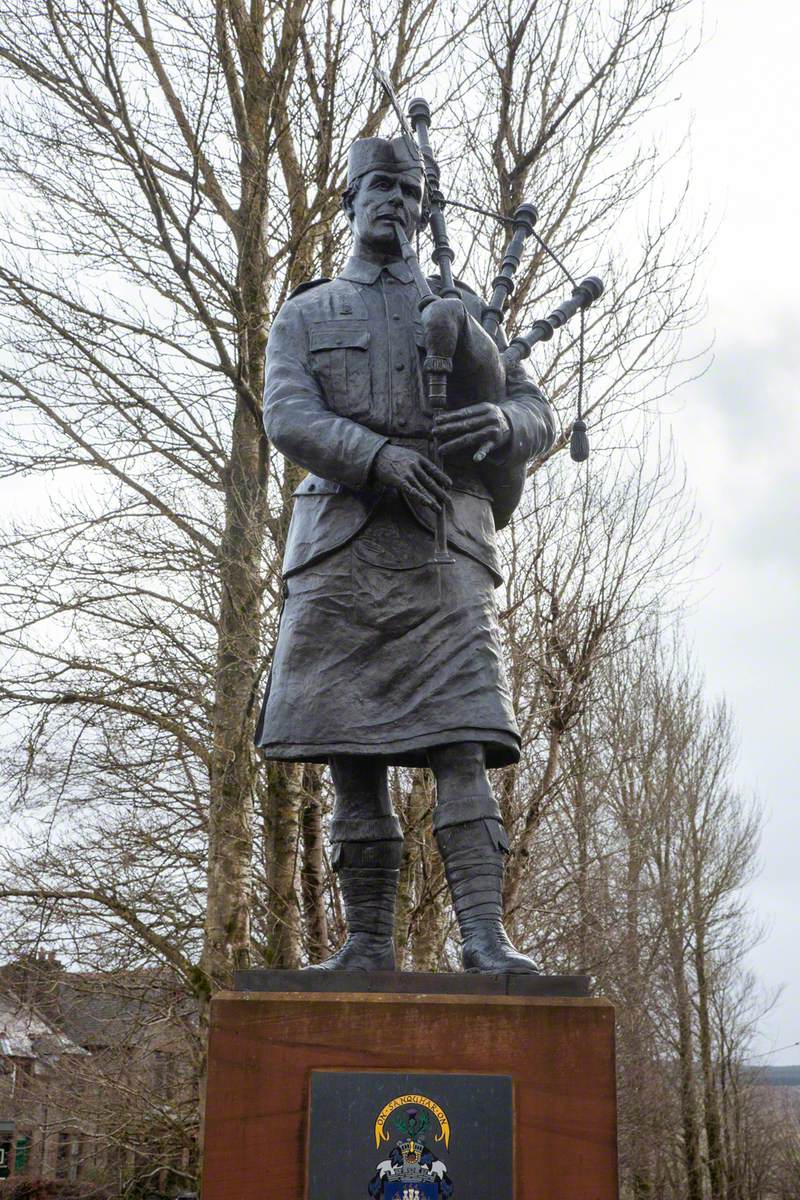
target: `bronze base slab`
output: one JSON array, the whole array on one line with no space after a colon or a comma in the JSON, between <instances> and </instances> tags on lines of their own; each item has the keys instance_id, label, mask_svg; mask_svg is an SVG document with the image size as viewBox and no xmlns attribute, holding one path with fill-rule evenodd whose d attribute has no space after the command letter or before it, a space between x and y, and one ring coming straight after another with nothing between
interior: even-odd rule
<instances>
[{"instance_id":1,"label":"bronze base slab","mask_svg":"<svg viewBox=\"0 0 800 1200\"><path fill-rule=\"evenodd\" d=\"M263 969L254 968L237 972L234 978L235 991L283 992L393 993L398 994L455 995L513 995L582 997L591 995L591 978L587 975L545 975L525 974L491 975L460 973L388 972L309 972L300 970Z\"/></svg>"}]
</instances>

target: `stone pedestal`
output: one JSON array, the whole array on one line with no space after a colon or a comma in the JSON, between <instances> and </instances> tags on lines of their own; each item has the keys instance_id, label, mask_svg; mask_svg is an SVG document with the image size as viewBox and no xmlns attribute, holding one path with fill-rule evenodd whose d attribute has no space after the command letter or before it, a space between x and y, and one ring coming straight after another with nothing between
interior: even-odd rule
<instances>
[{"instance_id":1,"label":"stone pedestal","mask_svg":"<svg viewBox=\"0 0 800 1200\"><path fill-rule=\"evenodd\" d=\"M554 978L412 975L313 977L292 972L244 972L237 981L240 991L219 995L212 1005L202 1198L210 1200L366 1200L368 1183L380 1158L389 1154L391 1118L386 1118L387 1149L375 1135L372 1096L436 1091L437 1103L446 1107L448 1095L457 1096L446 1151L438 1122L432 1116L427 1138L453 1171L454 1200L617 1200L614 1016L610 1003L587 995L587 981L581 977ZM462 1165L466 1149L509 1164L502 1186L489 1187L478 1171L470 1180ZM331 1096L332 1078L321 1073L342 1072L343 1109L310 1112L310 1094ZM346 1156L363 1155L363 1183L342 1183ZM309 1193L309 1153L322 1158ZM481 1110L481 1096L506 1097ZM468 1113L464 1096L474 1094L476 1111ZM361 1106L352 1099L361 1092L367 1100Z\"/></svg>"}]
</instances>

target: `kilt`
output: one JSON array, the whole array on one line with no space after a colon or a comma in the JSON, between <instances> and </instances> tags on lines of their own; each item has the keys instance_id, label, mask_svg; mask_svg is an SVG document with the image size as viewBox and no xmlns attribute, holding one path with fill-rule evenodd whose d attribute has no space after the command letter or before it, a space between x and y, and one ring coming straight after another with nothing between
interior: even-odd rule
<instances>
[{"instance_id":1,"label":"kilt","mask_svg":"<svg viewBox=\"0 0 800 1200\"><path fill-rule=\"evenodd\" d=\"M367 526L354 540L286 580L284 607L256 740L267 758L295 761L325 761L337 754L376 755L397 766L426 766L429 747L476 740L485 746L487 767L499 767L519 761L520 740L502 659L492 577L484 565L456 551L452 566L432 563L433 539L397 497L384 499Z\"/></svg>"}]
</instances>

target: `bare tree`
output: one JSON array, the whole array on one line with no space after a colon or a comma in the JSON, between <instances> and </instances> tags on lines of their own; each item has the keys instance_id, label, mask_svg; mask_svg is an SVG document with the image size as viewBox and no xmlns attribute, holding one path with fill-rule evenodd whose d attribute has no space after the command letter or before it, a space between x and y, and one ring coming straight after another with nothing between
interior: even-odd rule
<instances>
[{"instance_id":1,"label":"bare tree","mask_svg":"<svg viewBox=\"0 0 800 1200\"><path fill-rule=\"evenodd\" d=\"M177 786L190 797L195 835L208 838L206 929L195 986L221 979L248 958L253 804L274 847L297 843L301 787L295 769L258 775L250 738L279 598L278 567L294 474L270 459L259 422L259 400L269 316L291 285L319 268L331 270L342 253L343 226L334 219L349 139L376 131L385 109L364 69L364 56L380 56L404 92L446 65L451 94L469 107L488 87L505 96L497 39L517 37L516 65L533 39L547 111L561 133L543 138L528 126L530 80L520 79L512 103L463 125L467 150L484 141L487 121L498 120L492 173L515 128L521 157L510 170L522 188L535 161L543 200L549 203L546 167L557 180L568 145L579 146L585 189L560 206L566 240L582 236L591 193L591 175L626 134L684 51L666 46L665 33L684 6L623 4L613 25L618 50L589 68L608 36L600 18L580 22L580 60L573 34L585 6L560 2L517 12L508 28L483 4L457 10L466 37L454 38L448 12L420 0L407 0L389 19L363 4L359 36L347 31L334 4L193 6L82 0L78 7L11 5L0 49L11 80L4 109L2 159L6 176L27 200L17 210L0 277L7 305L2 374L13 436L6 448L6 470L27 476L69 470L85 498L65 488L55 520L9 531L8 646L15 666L4 697L19 716L10 756L28 796L46 759L72 798L80 797L82 764L103 759L104 790L116 796L142 776L133 746L156 744L148 763L164 796ZM292 857L268 855L272 959L292 962L300 953ZM651 346L685 318L689 270L661 278L662 323L657 329L631 306L630 344ZM655 294L668 233L643 243L638 285ZM628 165L616 184L619 204L643 187L642 163ZM602 135L589 144L579 131L599 100L607 106ZM631 386L642 384L642 356L637 350L626 372ZM492 51L481 74L472 70L478 45ZM488 254L476 255L478 271L490 273ZM633 63L651 64L636 86ZM551 91L555 79L572 80L568 91ZM202 814L206 785L210 800L207 826ZM102 748L113 726L113 754ZM99 892L84 904L105 905Z\"/></svg>"},{"instance_id":2,"label":"bare tree","mask_svg":"<svg viewBox=\"0 0 800 1200\"><path fill-rule=\"evenodd\" d=\"M512 528L503 618L508 640L515 702L528 752L515 776L509 772L504 790L505 816L515 833L506 882L506 907L509 917L517 910L529 850L544 809L559 784L562 742L592 699L595 682L604 662L639 634L644 613L663 605L662 595L668 584L676 604L695 550L692 507L682 501L684 479L669 450L649 463L643 447L611 464L611 472L569 478L567 470L535 473L528 501Z\"/></svg>"},{"instance_id":3,"label":"bare tree","mask_svg":"<svg viewBox=\"0 0 800 1200\"><path fill-rule=\"evenodd\" d=\"M597 453L581 474L556 453L536 469L505 545L509 578L500 600L515 699L528 749L519 769L500 776L501 806L515 836L506 905L522 939L556 965L573 955L632 1000L648 966L640 942L657 924L655 899L638 911L649 868L638 813L610 813L598 781L621 777L615 744L598 760L585 740L619 656L641 636L642 622L691 557L690 509L680 508L681 474L641 438L636 410L658 402L694 308L694 265L703 245L679 226L679 200L636 230L624 213L653 184L662 158L632 135L686 55L683 0L620 0L604 13L584 0L462 0L449 6L405 0L388 12L367 0L354 13L329 0L281 4L144 0L12 1L0 37L5 76L0 141L10 231L0 255L4 474L53 488L47 503L7 524L2 547L4 761L17 843L0 864L5 944L23 949L43 940L80 966L107 972L164 966L201 1007L193 1054L201 1075L205 1001L249 957L285 966L322 958L343 927L322 830L330 802L328 781L317 767L258 767L251 739L281 608L280 561L298 472L268 447L259 421L264 352L272 314L300 280L338 269L346 249L346 227L337 212L349 141L389 129L367 66L379 57L404 96L424 88L439 101L443 177L457 199L506 213L531 193L542 213L541 230L575 273L594 267L607 278L609 299L587 320L585 397ZM429 969L453 964L452 923L430 834L431 782L421 773L395 772L396 805L407 834L397 935L409 965ZM463 276L485 294L506 234L491 218L451 214ZM522 269L508 324L521 325L564 289L563 273L540 247ZM568 431L579 379L576 332L551 345L539 371ZM666 1180L675 1162L649 1140L643 1178ZM620 949L609 916L620 895L637 950ZM646 1046L654 1021L638 1004L629 1015L630 1046ZM649 1062L642 1078L663 1103L666 1075ZM565 880L556 855L577 846L576 873ZM625 727L637 754L643 739Z\"/></svg>"},{"instance_id":4,"label":"bare tree","mask_svg":"<svg viewBox=\"0 0 800 1200\"><path fill-rule=\"evenodd\" d=\"M750 927L742 892L754 869L760 823L757 811L742 800L732 783L734 744L730 719L724 706L707 705L700 682L677 638L650 632L606 677L607 692L599 712L609 703L612 721L596 749L605 769L594 782L595 802L608 816L599 838L606 860L596 868L601 876L613 871L609 912L620 911L613 894L621 886L627 918L620 929L596 919L589 928L594 939L599 927L601 953L594 958L613 992L620 987L622 1032L630 1075L622 1090L624 1109L634 1100L628 1150L635 1194L660 1194L652 1169L658 1153L653 1143L668 1127L662 1112L642 1112L648 1045L661 1047L662 1063L652 1062L650 1071L674 1071L675 1123L684 1177L675 1184L675 1195L729 1197L722 1117L727 1102L725 1072L739 1071L753 1025L731 1001L746 976L742 963L759 932ZM612 864L621 849L623 870L617 873ZM723 1040L738 1044L733 1060ZM727 1014L720 1027L715 1015L722 1008ZM644 1040L629 1023L647 1031ZM603 722L594 717L595 730L601 732ZM603 891L594 890L595 906Z\"/></svg>"},{"instance_id":5,"label":"bare tree","mask_svg":"<svg viewBox=\"0 0 800 1200\"><path fill-rule=\"evenodd\" d=\"M16 762L20 798L58 776L63 802L83 806L97 790L118 801L173 796L169 811L189 805L192 836L207 843L208 867L193 878L207 893L202 954L137 913L138 898L109 896L102 887L79 887L81 904L137 929L153 953L164 954L204 993L249 959L253 801L276 848L296 843L301 789L297 770L257 775L252 733L279 590L278 569L293 477L270 458L259 417L264 355L271 312L290 286L341 254L341 230L332 226L348 141L376 130L385 104L360 66L362 39L347 33L334 4L195 6L83 0L77 6L12 4L0 40L0 54L11 78L3 114L2 165L21 197L0 272L6 311L1 375L13 434L5 447L6 473L43 477L69 471L83 497L67 486L43 524L13 526L5 543L9 558L6 704L19 715L9 761ZM445 15L429 3L407 0L386 27L377 9L363 6L364 29L403 86L447 59L454 42ZM289 961L298 953L297 937L280 938L295 882L283 855L270 854L274 960ZM42 904L70 900L76 885L38 870Z\"/></svg>"}]
</instances>

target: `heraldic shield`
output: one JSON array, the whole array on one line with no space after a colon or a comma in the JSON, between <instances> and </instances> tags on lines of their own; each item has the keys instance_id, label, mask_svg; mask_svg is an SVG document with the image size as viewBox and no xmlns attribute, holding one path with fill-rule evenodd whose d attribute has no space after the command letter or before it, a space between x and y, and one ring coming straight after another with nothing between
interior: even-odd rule
<instances>
[{"instance_id":1,"label":"heraldic shield","mask_svg":"<svg viewBox=\"0 0 800 1200\"><path fill-rule=\"evenodd\" d=\"M387 1200L436 1200L440 1193L436 1184L426 1180L405 1182L395 1179L387 1184L383 1193Z\"/></svg>"}]
</instances>

